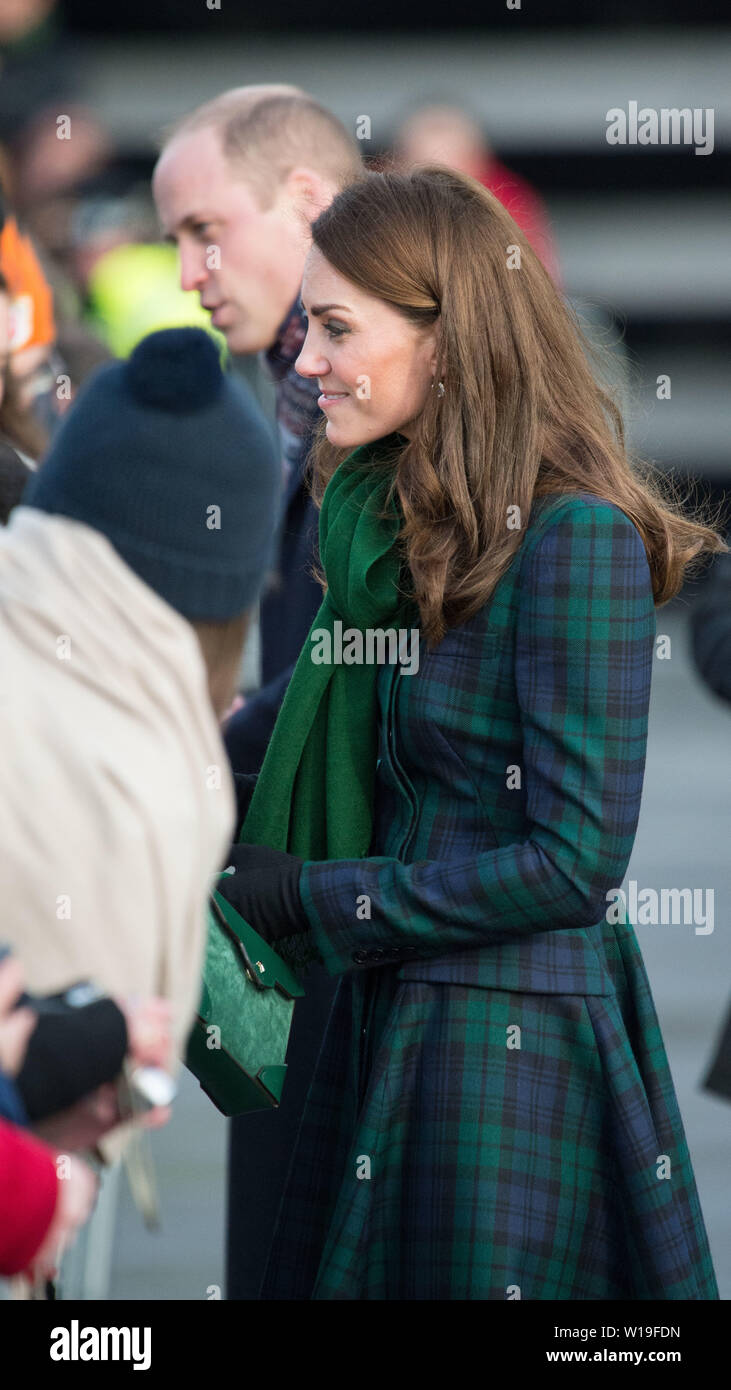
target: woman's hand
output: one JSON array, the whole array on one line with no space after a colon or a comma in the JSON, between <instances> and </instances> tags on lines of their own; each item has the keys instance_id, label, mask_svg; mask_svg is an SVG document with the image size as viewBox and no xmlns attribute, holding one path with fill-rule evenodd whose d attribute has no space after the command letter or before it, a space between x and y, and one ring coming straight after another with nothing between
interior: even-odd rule
<instances>
[{"instance_id":1,"label":"woman's hand","mask_svg":"<svg viewBox=\"0 0 731 1390\"><path fill-rule=\"evenodd\" d=\"M24 1058L29 1037L36 1025L36 1015L28 1008L14 1008L15 1002L23 991L24 975L22 966L16 958L8 956L0 960L0 1069L12 1078L19 1072Z\"/></svg>"},{"instance_id":2,"label":"woman's hand","mask_svg":"<svg viewBox=\"0 0 731 1390\"><path fill-rule=\"evenodd\" d=\"M228 865L233 866L235 873L222 876L215 885L216 889L265 941L273 945L279 940L309 930L309 924L301 902L298 884L304 860L296 856L266 847L238 843L232 846L227 857Z\"/></svg>"}]
</instances>

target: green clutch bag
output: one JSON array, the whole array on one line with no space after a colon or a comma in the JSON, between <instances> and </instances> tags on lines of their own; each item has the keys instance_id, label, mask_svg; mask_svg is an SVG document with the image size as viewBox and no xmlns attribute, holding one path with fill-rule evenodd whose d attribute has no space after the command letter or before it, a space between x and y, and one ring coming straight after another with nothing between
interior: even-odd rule
<instances>
[{"instance_id":1,"label":"green clutch bag","mask_svg":"<svg viewBox=\"0 0 731 1390\"><path fill-rule=\"evenodd\" d=\"M221 895L213 891L209 902L208 931L203 976L203 988L195 1023L187 1042L185 1063L219 1111L228 1117L279 1106L286 1074L285 1059L295 1001L305 991L292 971Z\"/></svg>"}]
</instances>

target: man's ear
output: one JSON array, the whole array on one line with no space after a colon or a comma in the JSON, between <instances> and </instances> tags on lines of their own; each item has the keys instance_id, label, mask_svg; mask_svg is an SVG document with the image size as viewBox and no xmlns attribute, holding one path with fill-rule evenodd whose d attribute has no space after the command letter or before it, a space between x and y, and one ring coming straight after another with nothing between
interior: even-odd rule
<instances>
[{"instance_id":1,"label":"man's ear","mask_svg":"<svg viewBox=\"0 0 731 1390\"><path fill-rule=\"evenodd\" d=\"M288 192L298 210L304 214L309 222L313 222L332 200L333 193L322 176L308 166L298 165L293 168L286 177L285 184Z\"/></svg>"}]
</instances>

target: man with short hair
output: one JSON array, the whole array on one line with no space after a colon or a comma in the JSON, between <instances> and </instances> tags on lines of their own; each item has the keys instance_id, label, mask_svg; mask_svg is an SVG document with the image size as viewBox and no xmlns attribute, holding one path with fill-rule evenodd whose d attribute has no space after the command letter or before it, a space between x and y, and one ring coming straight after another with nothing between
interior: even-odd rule
<instances>
[{"instance_id":1,"label":"man with short hair","mask_svg":"<svg viewBox=\"0 0 731 1390\"><path fill-rule=\"evenodd\" d=\"M264 352L266 365L276 384L276 412L283 456L283 502L277 567L261 605L262 689L228 725L226 743L236 772L258 771L291 672L323 595L310 570L316 556L317 514L302 479L315 425L322 417L317 405L317 385L298 376L293 367L307 331L298 300L302 271L311 240L310 225L343 186L363 171L357 144L332 114L295 86L244 86L224 93L186 116L170 133L154 172L153 189L164 233L180 247L182 288L196 291L234 353Z\"/></svg>"},{"instance_id":2,"label":"man with short hair","mask_svg":"<svg viewBox=\"0 0 731 1390\"><path fill-rule=\"evenodd\" d=\"M234 354L261 352L276 388L276 412L283 456L283 492L277 567L260 605L262 687L230 721L225 739L235 772L258 772L293 668L323 597L311 571L317 558L318 515L304 483L304 469L319 411L317 383L300 378L293 369L307 331L298 299L304 263L311 241L311 224L337 193L363 170L357 145L337 118L296 86L245 86L222 94L185 117L169 134L154 172L153 190L164 233L179 246L182 289L195 290ZM288 1074L280 1109L232 1120L230 1144L227 1279L229 1299L257 1298L299 1122L335 990L335 981L318 965L305 977L306 996L297 1003L288 1054ZM248 799L243 793L239 808L241 819Z\"/></svg>"}]
</instances>

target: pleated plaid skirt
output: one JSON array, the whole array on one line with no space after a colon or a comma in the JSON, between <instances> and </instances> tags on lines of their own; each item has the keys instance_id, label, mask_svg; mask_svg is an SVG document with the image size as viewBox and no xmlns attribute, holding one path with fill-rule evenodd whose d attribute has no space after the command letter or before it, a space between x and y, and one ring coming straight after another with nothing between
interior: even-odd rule
<instances>
[{"instance_id":1,"label":"pleated plaid skirt","mask_svg":"<svg viewBox=\"0 0 731 1390\"><path fill-rule=\"evenodd\" d=\"M305 1111L260 1295L264 1299L499 1300L718 1299L718 1292L685 1136L650 989L633 932L624 935L625 988L607 996L544 995L401 980L395 967L342 977Z\"/></svg>"}]
</instances>

